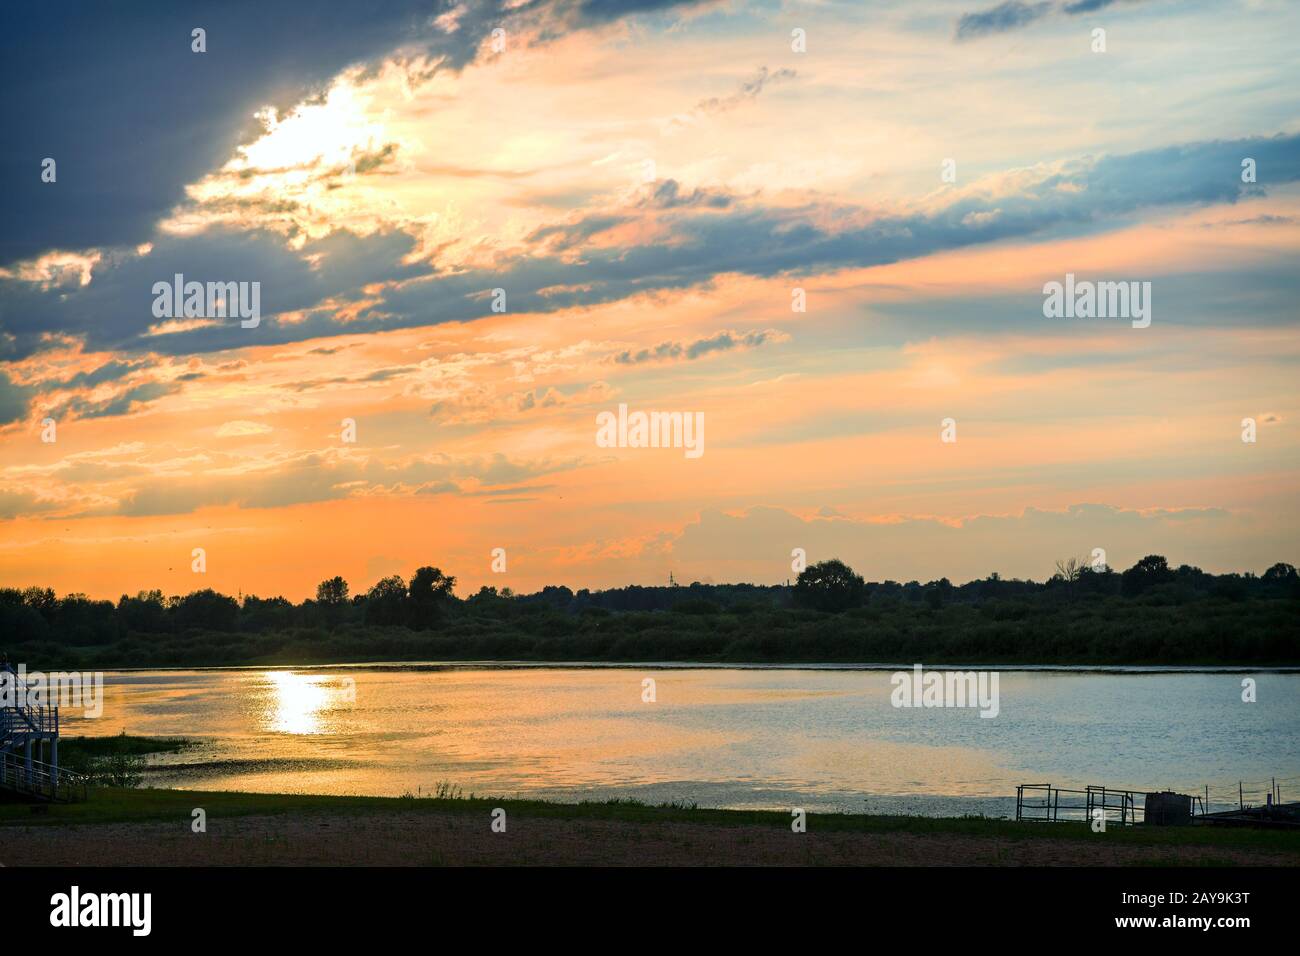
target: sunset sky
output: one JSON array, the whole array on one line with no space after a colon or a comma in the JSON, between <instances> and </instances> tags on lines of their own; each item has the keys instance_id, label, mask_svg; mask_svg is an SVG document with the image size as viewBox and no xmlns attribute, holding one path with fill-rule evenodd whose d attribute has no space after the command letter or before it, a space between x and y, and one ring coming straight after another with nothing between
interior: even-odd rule
<instances>
[{"instance_id":1,"label":"sunset sky","mask_svg":"<svg viewBox=\"0 0 1300 956\"><path fill-rule=\"evenodd\" d=\"M428 563L459 577L461 595L483 586L538 587L788 580L792 549L845 560L870 580L1050 576L1056 559L1100 549L1120 569L1151 552L1218 572L1296 562L1300 338L1300 4L1140 0L720 3L661 0L526 0L413 3L224 3L197 17L162 4L7 4L0 16L5 138L0 166L0 586L44 585L109 598L146 588L307 597L322 578L341 573L356 591ZM704 413L704 452L597 446L596 415L629 409ZM1044 317L1043 285L1076 279L1152 283L1152 320ZM155 316L153 285L185 280L260 282L261 319ZM191 549L206 549L207 573L191 572ZM492 549L506 549L507 572L491 571ZM1256 419L1257 442L1242 442L1242 419ZM957 441L940 441L943 419L955 419Z\"/></svg>"}]
</instances>

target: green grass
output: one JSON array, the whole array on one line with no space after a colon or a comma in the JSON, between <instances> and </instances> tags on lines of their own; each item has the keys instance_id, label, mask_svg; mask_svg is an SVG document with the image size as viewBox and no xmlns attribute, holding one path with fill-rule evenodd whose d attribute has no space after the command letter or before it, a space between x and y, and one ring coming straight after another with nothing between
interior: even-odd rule
<instances>
[{"instance_id":1,"label":"green grass","mask_svg":"<svg viewBox=\"0 0 1300 956\"><path fill-rule=\"evenodd\" d=\"M87 802L53 805L36 814L23 804L0 804L0 825L59 825L189 820L193 808L202 807L211 816L378 813L489 814L494 807L504 807L510 816L577 820L605 820L644 824L677 823L788 828L791 818L788 812L700 809L677 805L653 806L625 799L567 804L542 801L475 797L461 798L332 796L151 789L93 788ZM923 835L965 835L1017 840L1098 840L1086 823L1024 824L982 817L933 818L929 817L809 813L808 832L909 833ZM1195 826L1165 828L1109 827L1103 839L1121 844L1147 846L1210 846L1300 854L1300 832Z\"/></svg>"},{"instance_id":2,"label":"green grass","mask_svg":"<svg viewBox=\"0 0 1300 956\"><path fill-rule=\"evenodd\" d=\"M70 767L74 759L100 757L123 753L133 756L142 756L155 753L173 753L194 746L197 742L184 738L162 738L122 734L114 736L82 737L59 737L60 761Z\"/></svg>"},{"instance_id":3,"label":"green grass","mask_svg":"<svg viewBox=\"0 0 1300 956\"><path fill-rule=\"evenodd\" d=\"M115 736L91 737L60 737L59 764L63 769L87 776L94 783L113 786L138 786L142 779L140 775L147 755L158 753L174 753L195 745L194 741L183 738L158 738L128 735L124 732Z\"/></svg>"}]
</instances>

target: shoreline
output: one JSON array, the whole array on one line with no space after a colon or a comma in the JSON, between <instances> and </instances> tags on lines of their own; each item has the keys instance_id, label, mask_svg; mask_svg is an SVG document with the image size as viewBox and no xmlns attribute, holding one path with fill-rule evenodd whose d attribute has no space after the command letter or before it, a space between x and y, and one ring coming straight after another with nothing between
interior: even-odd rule
<instances>
[{"instance_id":1,"label":"shoreline","mask_svg":"<svg viewBox=\"0 0 1300 956\"><path fill-rule=\"evenodd\" d=\"M910 671L918 662L901 663L869 662L860 663L816 662L775 663L769 662L615 661L532 661L480 659L476 660L395 660L297 664L289 663L256 663L228 665L155 666L107 667L100 670L104 673L174 673L220 671L305 670L398 670L421 671L466 670L596 670L619 669L692 670L744 670L878 672ZM1018 673L1090 673L1123 675L1300 673L1300 665L1195 665L1059 664L940 662L924 664L930 670L979 670Z\"/></svg>"},{"instance_id":2,"label":"shoreline","mask_svg":"<svg viewBox=\"0 0 1300 956\"><path fill-rule=\"evenodd\" d=\"M805 833L793 831L791 812L723 810L617 801L572 804L474 797L355 797L101 788L84 803L52 805L35 814L26 805L0 804L0 862L5 865L198 866L329 865L673 866L678 865L831 865L880 866L982 865L1109 866L1300 865L1300 833L1211 827L1115 827L1096 834L1084 823L1029 824L979 817L932 817L807 813ZM194 833L192 822L201 808L206 829ZM492 826L504 819L504 833Z\"/></svg>"},{"instance_id":3,"label":"shoreline","mask_svg":"<svg viewBox=\"0 0 1300 956\"><path fill-rule=\"evenodd\" d=\"M985 788L953 791L925 790L898 790L883 792L861 789L796 790L770 785L739 790L717 781L679 780L635 785L605 781L564 787L546 786L499 791L500 798L567 806L589 803L623 802L651 806L688 804L694 809L746 812L782 812L795 805L819 814L882 817L904 816L937 819L975 816L992 820L1013 820L1020 778L1000 785L987 780ZM63 740L66 767L77 772L93 771L95 762L118 753L157 758L136 767L137 780L132 786L151 790L241 793L251 800L263 796L274 798L352 797L388 799L429 797L420 787L414 795L393 789L332 791L280 785L276 789L250 786L250 775L348 770L357 762L345 758L312 757L222 756L217 737L133 736L124 733L68 735ZM1204 784L1165 780L1165 785L1180 792L1201 793ZM1145 794L1148 786L1120 782L1111 789ZM1213 810L1231 810L1237 803L1223 797L1210 805ZM1282 777L1284 784L1300 777Z\"/></svg>"}]
</instances>

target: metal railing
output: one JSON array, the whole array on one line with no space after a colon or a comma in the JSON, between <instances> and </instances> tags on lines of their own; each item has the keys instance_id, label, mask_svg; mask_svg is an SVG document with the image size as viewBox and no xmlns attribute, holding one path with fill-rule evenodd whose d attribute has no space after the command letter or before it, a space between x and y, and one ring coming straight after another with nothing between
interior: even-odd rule
<instances>
[{"instance_id":1,"label":"metal railing","mask_svg":"<svg viewBox=\"0 0 1300 956\"><path fill-rule=\"evenodd\" d=\"M1086 798L1087 802L1085 819L1092 821L1098 819L1098 812L1107 823L1118 823L1122 825L1137 824L1139 812L1145 817L1146 792L1110 789L1106 787L1089 785L1086 790Z\"/></svg>"},{"instance_id":2,"label":"metal railing","mask_svg":"<svg viewBox=\"0 0 1300 956\"><path fill-rule=\"evenodd\" d=\"M26 736L51 738L59 734L59 715L57 707L32 707L14 708L0 708L0 741L17 739Z\"/></svg>"},{"instance_id":3,"label":"metal railing","mask_svg":"<svg viewBox=\"0 0 1300 956\"><path fill-rule=\"evenodd\" d=\"M1026 784L1017 786L1016 818L1017 822L1058 822L1061 818L1061 809L1066 811L1065 819L1072 819L1071 814L1076 811L1082 812L1086 807L1072 802L1073 797L1084 792L1075 790L1065 790L1054 787L1050 784ZM1063 793L1067 795L1065 805L1061 806L1061 797Z\"/></svg>"},{"instance_id":4,"label":"metal railing","mask_svg":"<svg viewBox=\"0 0 1300 956\"><path fill-rule=\"evenodd\" d=\"M35 759L28 762L24 755L8 751L0 752L0 787L19 794L53 801L66 802L81 801L87 798L89 780L85 775L54 766Z\"/></svg>"},{"instance_id":5,"label":"metal railing","mask_svg":"<svg viewBox=\"0 0 1300 956\"><path fill-rule=\"evenodd\" d=\"M1083 790L1056 787L1050 784L1027 784L1017 786L1016 821L1023 822L1095 821L1099 810L1108 824L1132 825L1147 822L1146 807L1147 792L1090 785ZM1207 802L1200 794L1188 794L1190 818L1205 818L1209 812ZM1158 818L1151 822L1161 822Z\"/></svg>"},{"instance_id":6,"label":"metal railing","mask_svg":"<svg viewBox=\"0 0 1300 956\"><path fill-rule=\"evenodd\" d=\"M18 702L12 706L0 707L0 749L14 742L31 738L48 738L57 737L59 733L59 715L57 706L31 706L27 704L28 688L11 665L5 664L0 669L0 673L7 675L6 682L11 685L14 700Z\"/></svg>"},{"instance_id":7,"label":"metal railing","mask_svg":"<svg viewBox=\"0 0 1300 956\"><path fill-rule=\"evenodd\" d=\"M1082 790L1056 787L1047 783L1018 785L1017 790L1016 821L1023 822L1095 821L1099 812L1108 824L1129 825L1139 823L1145 815L1145 792L1134 791L1091 785Z\"/></svg>"}]
</instances>

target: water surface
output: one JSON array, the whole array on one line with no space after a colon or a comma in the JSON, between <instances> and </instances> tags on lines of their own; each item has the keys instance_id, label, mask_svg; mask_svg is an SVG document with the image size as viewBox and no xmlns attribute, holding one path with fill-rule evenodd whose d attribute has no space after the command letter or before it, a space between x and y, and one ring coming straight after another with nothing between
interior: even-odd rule
<instances>
[{"instance_id":1,"label":"water surface","mask_svg":"<svg viewBox=\"0 0 1300 956\"><path fill-rule=\"evenodd\" d=\"M902 709L892 706L890 672L831 668L392 668L206 670L108 673L103 717L67 720L64 733L174 735L197 739L201 746L160 759L164 769L148 774L150 785L269 792L393 795L426 791L446 780L469 793L571 800L631 797L652 802L675 800L720 807L802 807L850 812L1013 813L1016 784L1038 782L1081 788L1087 784L1202 793L1209 784L1212 804L1235 803L1239 779L1260 803L1273 775L1283 779L1283 799L1300 793L1300 673L1001 671L999 713L988 720L972 709ZM1258 702L1242 703L1242 676L1256 679ZM643 679L655 680L655 701L643 701Z\"/></svg>"}]
</instances>

